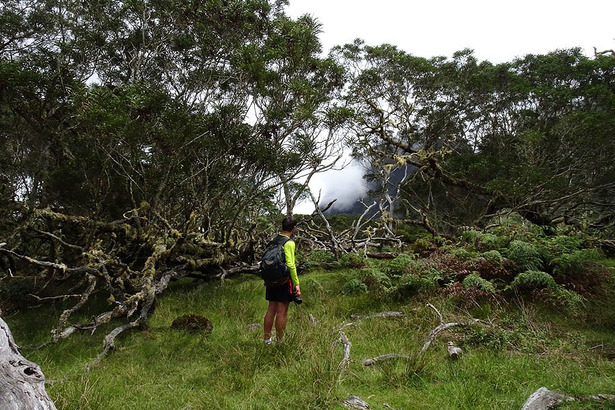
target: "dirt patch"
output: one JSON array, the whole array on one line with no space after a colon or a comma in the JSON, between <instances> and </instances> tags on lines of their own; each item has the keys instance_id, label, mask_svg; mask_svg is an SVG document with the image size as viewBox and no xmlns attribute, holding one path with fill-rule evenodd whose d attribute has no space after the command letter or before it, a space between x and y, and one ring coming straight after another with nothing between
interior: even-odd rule
<instances>
[{"instance_id":1,"label":"dirt patch","mask_svg":"<svg viewBox=\"0 0 615 410\"><path fill-rule=\"evenodd\" d=\"M187 315L181 316L175 319L171 325L171 329L183 330L187 331L191 333L196 333L209 334L213 331L213 326L212 322L208 319L202 316L193 314L189 314Z\"/></svg>"}]
</instances>

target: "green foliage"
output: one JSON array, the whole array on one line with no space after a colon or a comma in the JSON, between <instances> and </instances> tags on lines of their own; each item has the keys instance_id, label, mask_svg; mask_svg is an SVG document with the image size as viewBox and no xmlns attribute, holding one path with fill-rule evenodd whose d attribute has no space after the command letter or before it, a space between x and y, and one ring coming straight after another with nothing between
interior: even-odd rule
<instances>
[{"instance_id":1,"label":"green foliage","mask_svg":"<svg viewBox=\"0 0 615 410\"><path fill-rule=\"evenodd\" d=\"M530 271L523 272L517 275L510 286L515 289L523 290L548 289L554 289L558 287L554 279L550 274L541 271L529 270Z\"/></svg>"},{"instance_id":2,"label":"green foliage","mask_svg":"<svg viewBox=\"0 0 615 410\"><path fill-rule=\"evenodd\" d=\"M332 264L336 262L335 255L331 252L327 250L316 250L309 252L305 260L305 263L308 269L317 268L315 267L320 267L326 264Z\"/></svg>"},{"instance_id":3,"label":"green foliage","mask_svg":"<svg viewBox=\"0 0 615 410\"><path fill-rule=\"evenodd\" d=\"M454 248L450 250L450 254L455 257L460 259L461 260L469 260L475 257L476 255L475 253L465 248Z\"/></svg>"},{"instance_id":4,"label":"green foliage","mask_svg":"<svg viewBox=\"0 0 615 410\"><path fill-rule=\"evenodd\" d=\"M564 254L572 253L580 249L583 243L583 239L577 236L565 235L557 235L557 236L546 238L542 241L541 251L546 261L551 261Z\"/></svg>"},{"instance_id":5,"label":"green foliage","mask_svg":"<svg viewBox=\"0 0 615 410\"><path fill-rule=\"evenodd\" d=\"M481 256L487 260L487 261L495 266L501 266L503 262L503 258L500 252L496 250L490 250L481 254Z\"/></svg>"},{"instance_id":6,"label":"green foliage","mask_svg":"<svg viewBox=\"0 0 615 410\"><path fill-rule=\"evenodd\" d=\"M560 306L567 312L574 314L579 314L585 306L586 299L584 298L576 292L572 290L567 289L560 286L555 291L553 296L555 304Z\"/></svg>"},{"instance_id":7,"label":"green foliage","mask_svg":"<svg viewBox=\"0 0 615 410\"><path fill-rule=\"evenodd\" d=\"M437 281L440 277L438 271L434 271L423 275L408 273L404 274L397 282L395 286L395 290L400 297L407 297L419 293L429 292L434 290L438 287Z\"/></svg>"},{"instance_id":8,"label":"green foliage","mask_svg":"<svg viewBox=\"0 0 615 410\"><path fill-rule=\"evenodd\" d=\"M491 233L485 233L480 236L477 246L478 249L484 251L494 250L498 250L505 247L508 242L508 238L503 236L496 235Z\"/></svg>"},{"instance_id":9,"label":"green foliage","mask_svg":"<svg viewBox=\"0 0 615 410\"><path fill-rule=\"evenodd\" d=\"M37 288L35 284L35 281L27 277L5 277L0 280L0 308L3 302L9 305L4 308L9 308L13 306L26 307L31 298L30 294L35 294Z\"/></svg>"},{"instance_id":10,"label":"green foliage","mask_svg":"<svg viewBox=\"0 0 615 410\"><path fill-rule=\"evenodd\" d=\"M477 289L488 293L495 294L496 292L495 286L487 280L482 278L477 272L473 272L473 273L465 277L462 284L465 289Z\"/></svg>"},{"instance_id":11,"label":"green foliage","mask_svg":"<svg viewBox=\"0 0 615 410\"><path fill-rule=\"evenodd\" d=\"M190 279L174 282L171 289L159 301L151 317L149 330L127 332L116 341L117 349L98 365L86 370L86 366L101 351L104 334L114 328L116 323L102 324L92 336L89 332L75 333L68 339L41 349L22 349L24 356L40 365L47 379L46 390L59 409L92 408L150 410L204 408L229 409L268 408L273 403L283 408L323 409L340 407L340 399L357 394L376 409L386 403L396 409L428 408L467 409L520 408L537 385L548 384L562 390L586 392L607 391L613 384L611 355L615 346L612 324L601 313L610 314L609 301L577 316L561 311L545 312L528 303L524 306L481 302L485 314L461 311L449 300L437 294L429 294L429 301L438 307L446 322L465 323L475 316L490 322L450 328L436 337L427 351L418 354L429 333L439 321L422 297L400 300L363 294L346 297L332 297L357 272L341 271L318 271L302 277L303 305L290 307L285 342L265 346L262 341L262 317L267 308L262 281L251 276L237 277L220 286L216 281L198 287ZM6 317L18 345L26 346L46 342L54 320L53 307L42 307ZM208 337L170 329L173 318L196 311L212 320L213 330ZM350 364L345 371L338 367L344 352L337 333L322 330L335 329L350 321L355 324L343 329L352 344ZM350 314L368 314L385 311L402 311L404 318L351 319ZM391 352L403 354L409 358L396 358L367 367L360 361ZM446 358L446 344L449 339L464 349L464 354L456 363ZM288 380L304 387L288 396ZM316 292L315 283L323 288Z\"/></svg>"},{"instance_id":12,"label":"green foliage","mask_svg":"<svg viewBox=\"0 0 615 410\"><path fill-rule=\"evenodd\" d=\"M362 280L370 291L385 291L389 289L393 286L393 282L390 276L387 275L381 271L377 268L372 268L362 271Z\"/></svg>"},{"instance_id":13,"label":"green foliage","mask_svg":"<svg viewBox=\"0 0 615 410\"><path fill-rule=\"evenodd\" d=\"M383 261L381 265L382 271L391 276L401 276L405 274L410 266L411 266L417 257L413 254L404 254L399 255L395 258L391 260Z\"/></svg>"},{"instance_id":14,"label":"green foliage","mask_svg":"<svg viewBox=\"0 0 615 410\"><path fill-rule=\"evenodd\" d=\"M572 275L580 273L584 268L584 263L590 261L595 261L600 260L603 256L599 250L595 249L582 249L580 250L576 250L571 253L564 253L554 258L551 262L554 267L553 271L555 275Z\"/></svg>"},{"instance_id":15,"label":"green foliage","mask_svg":"<svg viewBox=\"0 0 615 410\"><path fill-rule=\"evenodd\" d=\"M513 261L520 270L536 270L540 268L542 264L539 251L535 245L530 243L518 240L513 240L505 251L508 258Z\"/></svg>"},{"instance_id":16,"label":"green foliage","mask_svg":"<svg viewBox=\"0 0 615 410\"><path fill-rule=\"evenodd\" d=\"M341 267L356 268L362 268L367 266L367 262L366 258L356 253L344 253L339 259L339 264Z\"/></svg>"},{"instance_id":17,"label":"green foliage","mask_svg":"<svg viewBox=\"0 0 615 410\"><path fill-rule=\"evenodd\" d=\"M368 286L359 279L351 279L343 285L342 290L341 288L341 293L345 295L354 295L368 292Z\"/></svg>"},{"instance_id":18,"label":"green foliage","mask_svg":"<svg viewBox=\"0 0 615 410\"><path fill-rule=\"evenodd\" d=\"M434 248L434 244L432 242L425 238L418 238L413 242L411 246L413 251L419 253L425 251L430 250Z\"/></svg>"},{"instance_id":19,"label":"green foliage","mask_svg":"<svg viewBox=\"0 0 615 410\"><path fill-rule=\"evenodd\" d=\"M470 244L475 245L478 241L482 234L480 232L473 230L469 230L462 232L461 237L463 240Z\"/></svg>"}]
</instances>

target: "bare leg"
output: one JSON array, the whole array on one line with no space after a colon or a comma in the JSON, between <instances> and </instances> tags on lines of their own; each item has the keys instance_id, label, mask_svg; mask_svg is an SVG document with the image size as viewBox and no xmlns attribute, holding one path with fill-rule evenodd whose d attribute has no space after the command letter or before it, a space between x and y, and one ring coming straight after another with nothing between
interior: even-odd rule
<instances>
[{"instance_id":1,"label":"bare leg","mask_svg":"<svg viewBox=\"0 0 615 410\"><path fill-rule=\"evenodd\" d=\"M268 309L264 318L264 340L270 339L276 313L277 306L278 302L269 301Z\"/></svg>"},{"instance_id":2,"label":"bare leg","mask_svg":"<svg viewBox=\"0 0 615 410\"><path fill-rule=\"evenodd\" d=\"M287 319L287 314L290 302L277 302L276 309L276 316L275 320L276 336L278 340L282 340L286 325Z\"/></svg>"}]
</instances>

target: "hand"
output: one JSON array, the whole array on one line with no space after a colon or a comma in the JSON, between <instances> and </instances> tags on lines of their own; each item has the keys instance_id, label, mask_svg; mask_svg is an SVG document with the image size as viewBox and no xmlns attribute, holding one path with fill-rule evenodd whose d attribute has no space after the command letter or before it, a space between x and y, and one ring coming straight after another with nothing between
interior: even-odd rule
<instances>
[{"instance_id":1,"label":"hand","mask_svg":"<svg viewBox=\"0 0 615 410\"><path fill-rule=\"evenodd\" d=\"M295 292L296 296L300 296L301 294L300 287L301 286L297 285L295 287Z\"/></svg>"}]
</instances>

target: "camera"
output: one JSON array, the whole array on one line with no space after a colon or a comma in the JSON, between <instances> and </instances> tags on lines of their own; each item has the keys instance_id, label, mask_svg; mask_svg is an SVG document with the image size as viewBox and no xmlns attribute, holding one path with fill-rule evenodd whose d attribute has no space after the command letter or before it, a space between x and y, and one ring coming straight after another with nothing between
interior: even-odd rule
<instances>
[{"instance_id":1,"label":"camera","mask_svg":"<svg viewBox=\"0 0 615 410\"><path fill-rule=\"evenodd\" d=\"M294 305L299 305L303 303L303 300L293 292L292 295L292 301L296 304Z\"/></svg>"}]
</instances>

